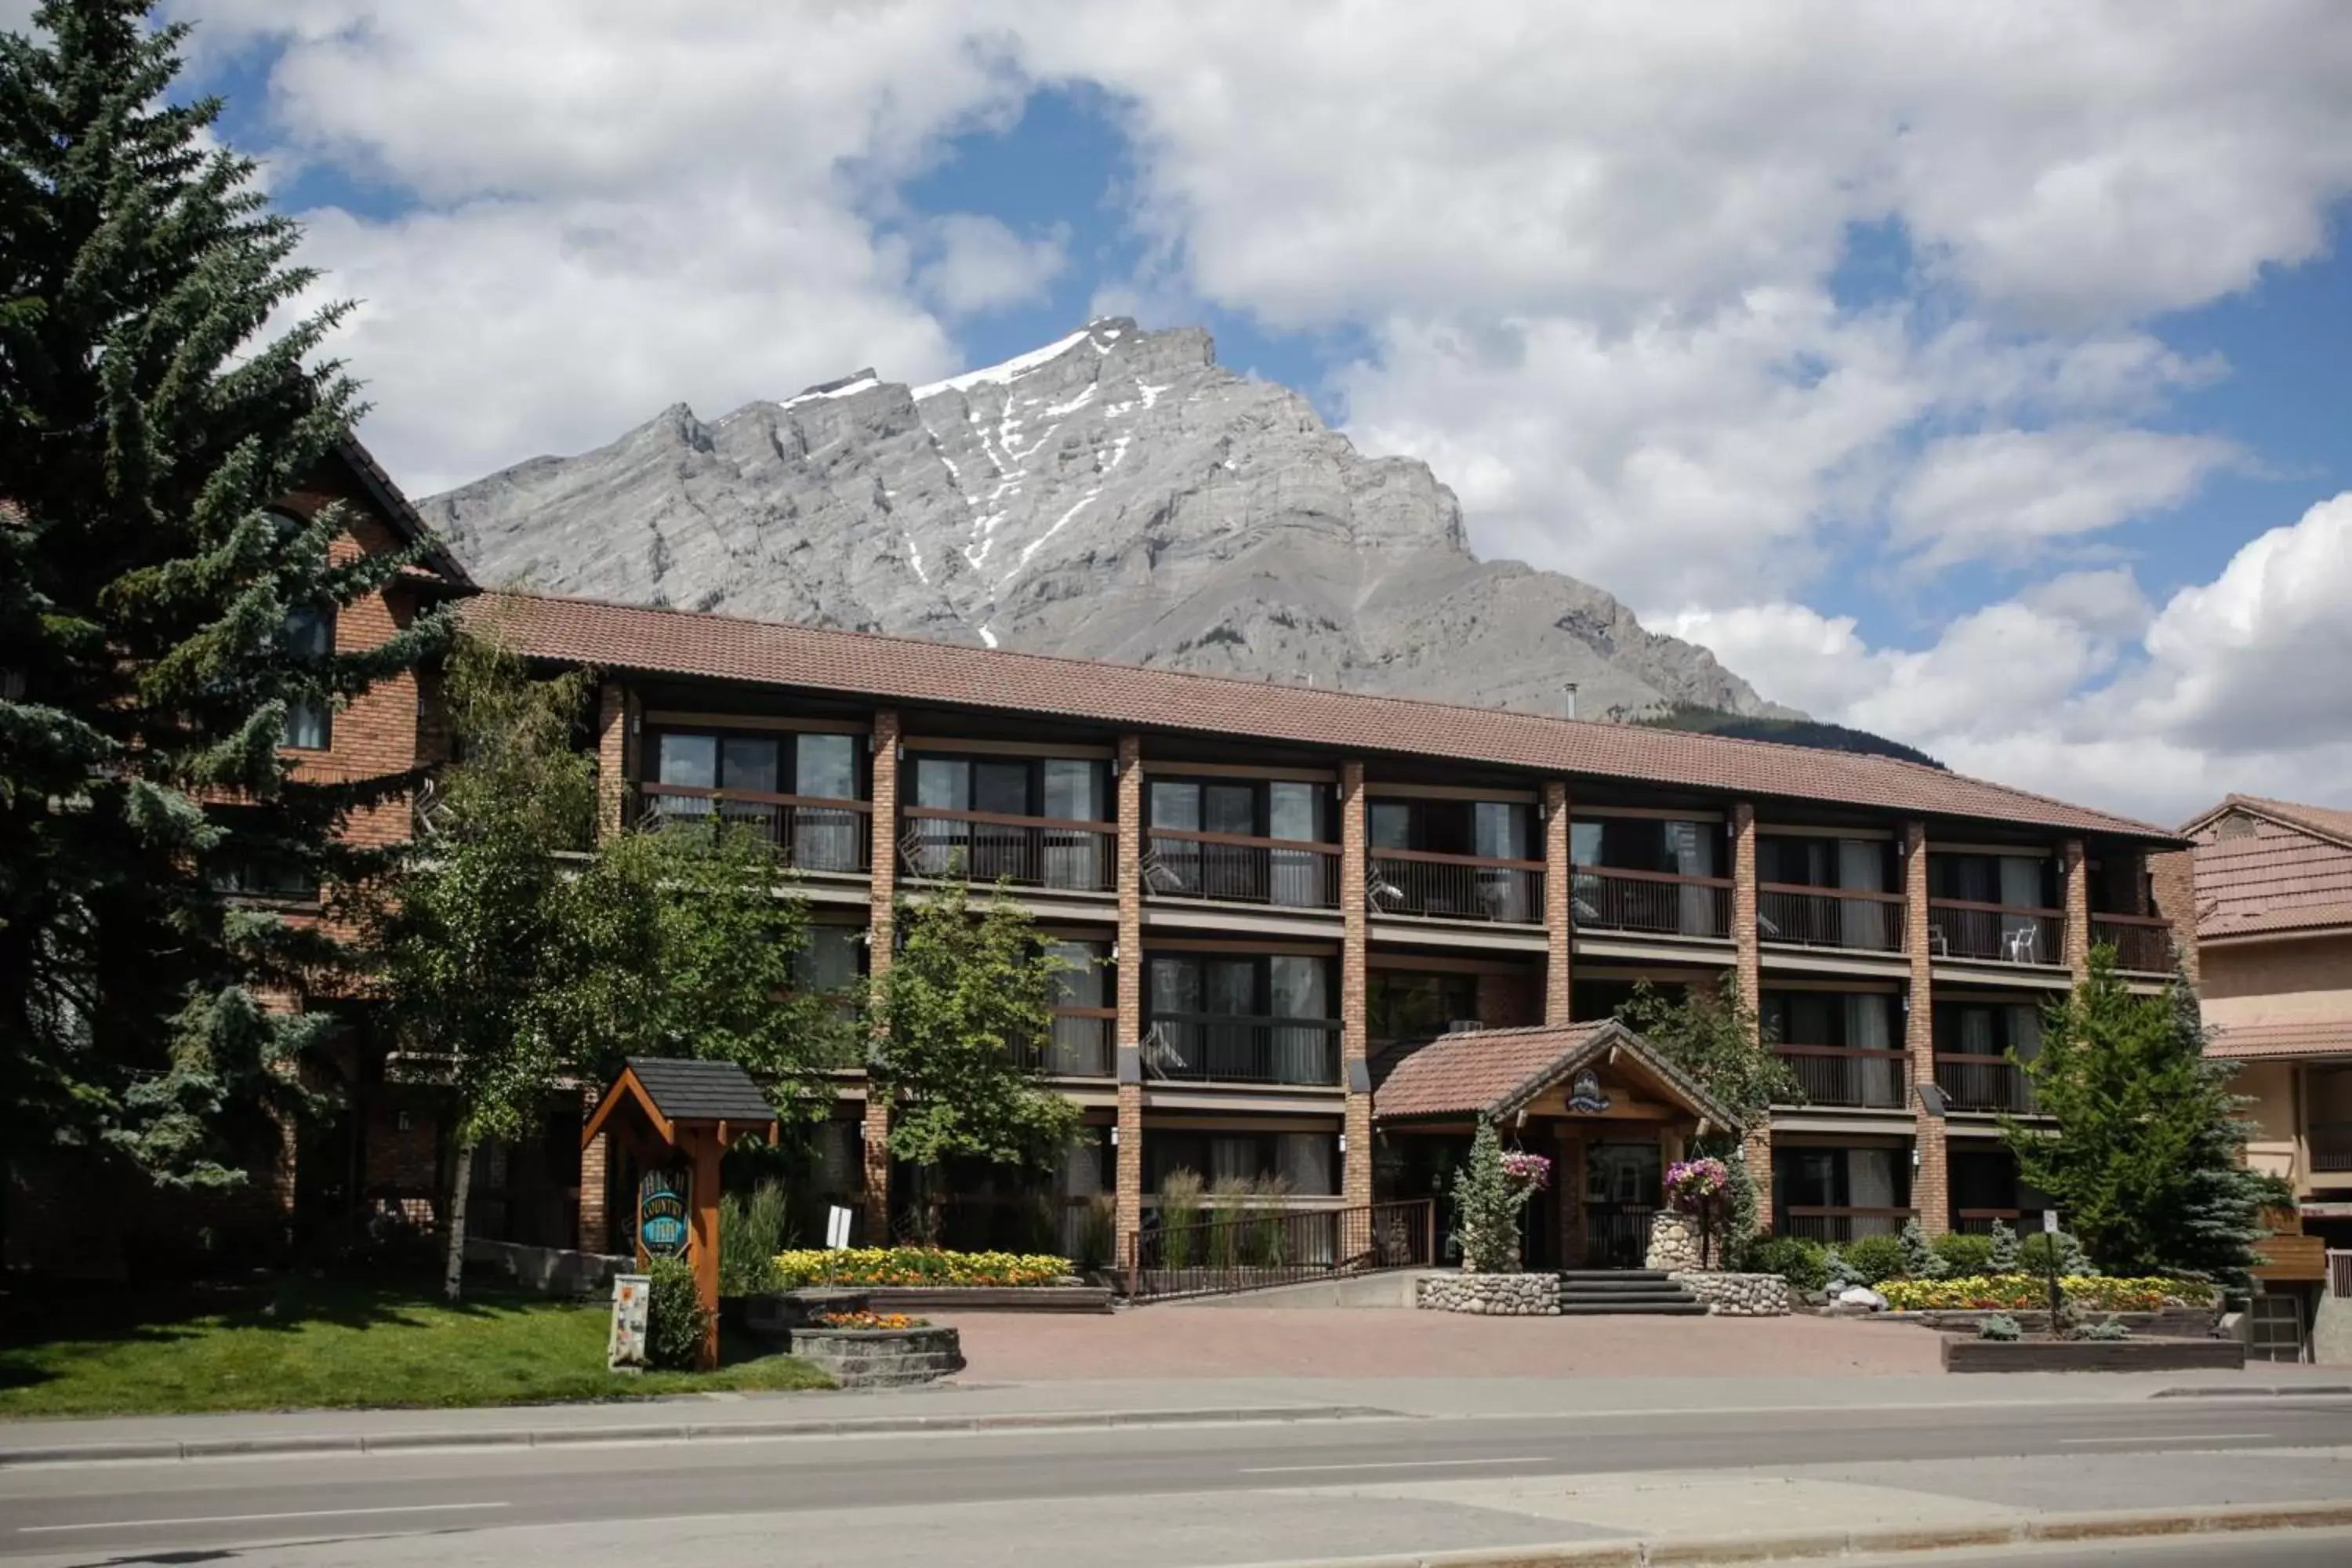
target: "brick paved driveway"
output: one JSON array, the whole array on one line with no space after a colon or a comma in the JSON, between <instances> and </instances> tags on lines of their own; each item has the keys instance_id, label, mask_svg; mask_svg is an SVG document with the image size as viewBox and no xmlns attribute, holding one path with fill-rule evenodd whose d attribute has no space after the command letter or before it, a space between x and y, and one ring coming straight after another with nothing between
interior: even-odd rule
<instances>
[{"instance_id":1,"label":"brick paved driveway","mask_svg":"<svg viewBox=\"0 0 2352 1568\"><path fill-rule=\"evenodd\" d=\"M938 1319L960 1327L970 1381L1195 1377L1465 1377L1853 1375L1937 1373L1937 1334L1916 1327L1801 1316L1775 1319L1605 1317L1551 1319L1486 1318L1397 1309L1259 1309L1160 1305L1103 1316L974 1313Z\"/></svg>"}]
</instances>

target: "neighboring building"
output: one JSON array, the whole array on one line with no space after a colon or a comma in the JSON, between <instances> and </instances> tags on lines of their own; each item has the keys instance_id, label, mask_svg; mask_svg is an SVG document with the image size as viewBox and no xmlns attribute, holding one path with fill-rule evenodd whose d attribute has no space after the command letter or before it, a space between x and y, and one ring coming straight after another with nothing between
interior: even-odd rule
<instances>
[{"instance_id":1,"label":"neighboring building","mask_svg":"<svg viewBox=\"0 0 2352 1568\"><path fill-rule=\"evenodd\" d=\"M2214 1032L2209 1053L2241 1064L2236 1087L2252 1099L2257 1134L2248 1148L2249 1162L2293 1184L2304 1232L2336 1247L2352 1247L2352 812L2233 795L2182 829L2194 842L2203 1017Z\"/></svg>"}]
</instances>

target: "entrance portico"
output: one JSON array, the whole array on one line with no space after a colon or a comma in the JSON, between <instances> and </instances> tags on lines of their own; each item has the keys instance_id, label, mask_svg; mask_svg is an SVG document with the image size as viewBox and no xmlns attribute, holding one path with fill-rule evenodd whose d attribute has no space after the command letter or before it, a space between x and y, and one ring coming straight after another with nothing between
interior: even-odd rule
<instances>
[{"instance_id":1,"label":"entrance portico","mask_svg":"<svg viewBox=\"0 0 2352 1568\"><path fill-rule=\"evenodd\" d=\"M1440 1201L1440 1235L1451 1234L1448 1192L1480 1120L1493 1122L1506 1145L1553 1160L1552 1191L1526 1210L1526 1259L1530 1268L1641 1268L1664 1172L1699 1136L1739 1131L1736 1118L1626 1025L1613 1019L1579 1024L1463 1031L1395 1046L1372 1063L1375 1196L1381 1199L1430 1196Z\"/></svg>"}]
</instances>

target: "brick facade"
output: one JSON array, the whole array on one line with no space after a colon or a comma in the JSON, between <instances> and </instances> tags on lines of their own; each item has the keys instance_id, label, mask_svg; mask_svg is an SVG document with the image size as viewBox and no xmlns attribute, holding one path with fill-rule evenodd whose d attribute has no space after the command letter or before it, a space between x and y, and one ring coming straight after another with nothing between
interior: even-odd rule
<instances>
[{"instance_id":1,"label":"brick facade","mask_svg":"<svg viewBox=\"0 0 2352 1568\"><path fill-rule=\"evenodd\" d=\"M1572 1021L1572 871L1570 862L1570 802L1565 780L1547 780L1543 787L1544 858L1546 865L1545 895L1545 922L1548 942L1543 1022L1560 1026Z\"/></svg>"},{"instance_id":2,"label":"brick facade","mask_svg":"<svg viewBox=\"0 0 2352 1568\"><path fill-rule=\"evenodd\" d=\"M2151 853L2147 858L2149 885L2153 894L2152 913L2168 921L2175 952L2193 984L2201 979L2197 935L2197 885L2194 851L2183 849Z\"/></svg>"},{"instance_id":3,"label":"brick facade","mask_svg":"<svg viewBox=\"0 0 2352 1568\"><path fill-rule=\"evenodd\" d=\"M900 719L897 710L885 709L874 712L871 733L871 872L868 935L870 976L878 981L888 970L895 952L895 885L898 864ZM869 1092L866 1100L863 1142L863 1238L866 1245L886 1246L890 1244L890 1156L887 1144L891 1110L887 1101Z\"/></svg>"},{"instance_id":4,"label":"brick facade","mask_svg":"<svg viewBox=\"0 0 2352 1568\"><path fill-rule=\"evenodd\" d=\"M1346 1095L1343 1124L1342 1193L1349 1206L1369 1205L1372 1200L1372 1132L1371 1095L1361 1087L1369 1048L1368 988L1369 913L1367 900L1368 812L1362 762L1351 758L1340 764L1340 872L1339 892L1343 925L1341 975L1341 1066Z\"/></svg>"},{"instance_id":5,"label":"brick facade","mask_svg":"<svg viewBox=\"0 0 2352 1568\"><path fill-rule=\"evenodd\" d=\"M2085 846L2081 838L2064 839L2061 850L2061 884L2064 912L2063 963L2078 981L2087 974L2092 943L2089 874Z\"/></svg>"},{"instance_id":6,"label":"brick facade","mask_svg":"<svg viewBox=\"0 0 2352 1568\"><path fill-rule=\"evenodd\" d=\"M1115 1165L1116 1247L1122 1261L1131 1261L1131 1239L1141 1227L1144 1173L1143 1094L1135 1054L1140 1043L1144 994L1141 865L1143 850L1144 783L1140 737L1129 733L1119 738L1116 784L1118 935L1116 944L1117 1145Z\"/></svg>"},{"instance_id":7,"label":"brick facade","mask_svg":"<svg viewBox=\"0 0 2352 1568\"><path fill-rule=\"evenodd\" d=\"M1905 943L1911 969L1906 1016L1906 1047L1915 1115L1915 1163L1911 1201L1927 1235L1939 1235L1949 1229L1949 1197L1947 1142L1943 1120L1930 1113L1916 1089L1935 1084L1932 959L1927 826L1913 820L1903 826L1902 856L1906 904Z\"/></svg>"}]
</instances>

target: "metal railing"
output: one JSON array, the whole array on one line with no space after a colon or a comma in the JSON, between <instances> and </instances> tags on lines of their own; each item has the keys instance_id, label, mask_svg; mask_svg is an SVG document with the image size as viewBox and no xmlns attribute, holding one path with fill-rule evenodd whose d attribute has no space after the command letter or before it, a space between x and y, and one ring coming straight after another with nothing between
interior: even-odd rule
<instances>
[{"instance_id":1,"label":"metal railing","mask_svg":"<svg viewBox=\"0 0 2352 1568\"><path fill-rule=\"evenodd\" d=\"M2339 1299L2352 1299L2352 1250L2328 1250L2326 1255L2329 1294Z\"/></svg>"},{"instance_id":2,"label":"metal railing","mask_svg":"<svg viewBox=\"0 0 2352 1568\"><path fill-rule=\"evenodd\" d=\"M2036 1109L2031 1080L2025 1070L2000 1056L1937 1052L1935 1058L1936 1080L1951 1109L1965 1111L1999 1111L2027 1114Z\"/></svg>"},{"instance_id":3,"label":"metal railing","mask_svg":"<svg viewBox=\"0 0 2352 1568\"><path fill-rule=\"evenodd\" d=\"M2095 913L2091 917L2092 944L2111 946L2115 951L2117 968L2142 973L2168 973L2173 966L2173 942L2170 923L2161 918Z\"/></svg>"},{"instance_id":4,"label":"metal railing","mask_svg":"<svg viewBox=\"0 0 2352 1568\"><path fill-rule=\"evenodd\" d=\"M1973 1235L1990 1235L1996 1224L2007 1224L2013 1231L2019 1228L2023 1211L2017 1208L1961 1208L1953 1210L1952 1229L1957 1233Z\"/></svg>"},{"instance_id":5,"label":"metal railing","mask_svg":"<svg viewBox=\"0 0 2352 1568\"><path fill-rule=\"evenodd\" d=\"M2352 1171L2352 1121L2321 1121L2309 1124L2307 1140L2311 1166L2315 1172L2333 1172Z\"/></svg>"},{"instance_id":6,"label":"metal railing","mask_svg":"<svg viewBox=\"0 0 2352 1568\"><path fill-rule=\"evenodd\" d=\"M1587 1202L1583 1206L1585 1267L1596 1268L1639 1268L1645 1265L1655 1206L1643 1204Z\"/></svg>"},{"instance_id":7,"label":"metal railing","mask_svg":"<svg viewBox=\"0 0 2352 1568\"><path fill-rule=\"evenodd\" d=\"M1930 948L1935 956L2033 965L2063 964L2063 910L1935 899L1930 905Z\"/></svg>"},{"instance_id":8,"label":"metal railing","mask_svg":"<svg viewBox=\"0 0 2352 1568\"><path fill-rule=\"evenodd\" d=\"M1544 919L1545 866L1539 861L1383 849L1374 853L1367 892L1368 907L1376 914L1540 925Z\"/></svg>"},{"instance_id":9,"label":"metal railing","mask_svg":"<svg viewBox=\"0 0 2352 1568\"><path fill-rule=\"evenodd\" d=\"M1286 907L1329 909L1339 908L1339 847L1334 844L1160 828L1150 831L1143 878L1145 893L1157 897L1191 898Z\"/></svg>"},{"instance_id":10,"label":"metal railing","mask_svg":"<svg viewBox=\"0 0 2352 1568\"><path fill-rule=\"evenodd\" d=\"M1759 937L1763 942L1804 946L1823 946L1870 952L1900 952L1904 942L1906 903L1901 894L1766 883L1759 886Z\"/></svg>"},{"instance_id":11,"label":"metal railing","mask_svg":"<svg viewBox=\"0 0 2352 1568\"><path fill-rule=\"evenodd\" d=\"M1173 1080L1329 1086L1339 1083L1340 1021L1248 1016L1165 1013L1155 1015L1140 1052L1146 1077Z\"/></svg>"},{"instance_id":12,"label":"metal railing","mask_svg":"<svg viewBox=\"0 0 2352 1568\"><path fill-rule=\"evenodd\" d=\"M1620 868L1576 866L1571 874L1571 910L1573 924L1581 929L1716 938L1727 937L1730 926L1731 881L1727 879L1694 877Z\"/></svg>"},{"instance_id":13,"label":"metal railing","mask_svg":"<svg viewBox=\"0 0 2352 1568\"><path fill-rule=\"evenodd\" d=\"M1016 1046L1013 1056L1023 1067L1059 1078L1108 1078L1114 1075L1116 1059L1115 1040L1116 1009L1108 1007L1056 1007L1045 1039Z\"/></svg>"},{"instance_id":14,"label":"metal railing","mask_svg":"<svg viewBox=\"0 0 2352 1568\"><path fill-rule=\"evenodd\" d=\"M1254 1207L1177 1226L1161 1225L1129 1234L1127 1289L1130 1300L1140 1302L1227 1293L1390 1269L1432 1266L1435 1245L1433 1200L1418 1199L1340 1208Z\"/></svg>"},{"instance_id":15,"label":"metal railing","mask_svg":"<svg viewBox=\"0 0 2352 1568\"><path fill-rule=\"evenodd\" d=\"M1906 1221L1916 1216L1916 1210L1909 1207L1893 1208L1830 1207L1796 1205L1780 1210L1784 1234L1829 1242L1846 1242L1868 1236L1891 1236L1898 1233Z\"/></svg>"},{"instance_id":16,"label":"metal railing","mask_svg":"<svg viewBox=\"0 0 2352 1568\"><path fill-rule=\"evenodd\" d=\"M859 873L871 868L871 803L854 801L647 783L637 785L636 826L652 831L676 824L708 825L715 821L749 828L778 849L786 863L803 871Z\"/></svg>"},{"instance_id":17,"label":"metal railing","mask_svg":"<svg viewBox=\"0 0 2352 1568\"><path fill-rule=\"evenodd\" d=\"M977 883L1008 882L1015 885L1067 890L1110 891L1116 885L1116 825L1108 823L1026 816L908 805L900 814L908 821L899 842L901 864L911 878L958 878Z\"/></svg>"},{"instance_id":18,"label":"metal railing","mask_svg":"<svg viewBox=\"0 0 2352 1568\"><path fill-rule=\"evenodd\" d=\"M1906 1104L1906 1053L1900 1050L1856 1049L1836 1047L1782 1044L1772 1048L1792 1069L1811 1105L1899 1110Z\"/></svg>"}]
</instances>

